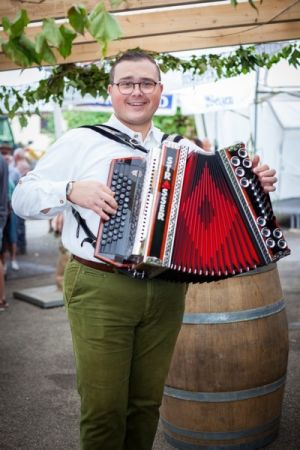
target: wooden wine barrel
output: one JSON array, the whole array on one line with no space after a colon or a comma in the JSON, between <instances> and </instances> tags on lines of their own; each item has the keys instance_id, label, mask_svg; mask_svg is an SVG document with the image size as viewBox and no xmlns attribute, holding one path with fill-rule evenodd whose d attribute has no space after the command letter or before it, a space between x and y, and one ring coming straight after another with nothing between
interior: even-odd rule
<instances>
[{"instance_id":1,"label":"wooden wine barrel","mask_svg":"<svg viewBox=\"0 0 300 450\"><path fill-rule=\"evenodd\" d=\"M166 384L161 411L161 417L166 438L171 445L180 449L259 449L274 440L278 434L287 367L288 353L288 328L282 291L276 265L272 264L265 268L239 276L213 283L190 285L187 295L186 308L182 329L179 335Z\"/></svg>"}]
</instances>

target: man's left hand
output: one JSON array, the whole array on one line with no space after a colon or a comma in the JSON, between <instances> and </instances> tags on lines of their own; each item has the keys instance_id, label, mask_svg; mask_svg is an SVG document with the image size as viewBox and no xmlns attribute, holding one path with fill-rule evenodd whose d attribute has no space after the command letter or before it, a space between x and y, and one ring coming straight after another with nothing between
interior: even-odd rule
<instances>
[{"instance_id":1,"label":"man's left hand","mask_svg":"<svg viewBox=\"0 0 300 450\"><path fill-rule=\"evenodd\" d=\"M263 187L265 193L273 192L277 188L273 185L277 182L276 171L265 164L259 165L260 161L260 157L256 154L253 158L252 163L252 167L254 172L258 177Z\"/></svg>"}]
</instances>

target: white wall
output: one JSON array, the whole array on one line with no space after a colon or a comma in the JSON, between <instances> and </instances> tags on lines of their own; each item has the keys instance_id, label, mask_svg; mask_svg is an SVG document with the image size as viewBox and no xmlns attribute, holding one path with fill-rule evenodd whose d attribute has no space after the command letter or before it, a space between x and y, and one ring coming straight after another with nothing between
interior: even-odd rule
<instances>
[{"instance_id":1,"label":"white wall","mask_svg":"<svg viewBox=\"0 0 300 450\"><path fill-rule=\"evenodd\" d=\"M250 118L251 114L251 108L235 111L227 110L223 110L204 114L204 119L207 131L207 136L212 143L216 143L217 148L222 148L237 142L243 142L248 144L251 136L251 126L252 126ZM204 137L203 118L200 115L195 117L198 136L199 138Z\"/></svg>"},{"instance_id":2,"label":"white wall","mask_svg":"<svg viewBox=\"0 0 300 450\"><path fill-rule=\"evenodd\" d=\"M278 180L276 192L271 194L274 200L296 197L300 197L300 129L293 129L283 128L277 119L272 109L268 103L264 102L257 107L257 151L263 163L267 163L270 167L276 169ZM221 148L228 145L238 142L242 142L246 143L251 154L253 149L250 140L250 136L254 137L254 107L253 105L246 109L234 112L229 110L208 113L204 114L208 137L212 143L217 142L217 148ZM197 127L197 131L200 138L204 136L204 129L201 115L195 116Z\"/></svg>"},{"instance_id":3,"label":"white wall","mask_svg":"<svg viewBox=\"0 0 300 450\"><path fill-rule=\"evenodd\" d=\"M271 196L275 199L282 199L294 197L300 197L300 129L290 129L281 127L268 103L263 103L258 110L258 153L262 156L262 160L267 162L271 167L276 169L277 173L278 181L276 192Z\"/></svg>"},{"instance_id":4,"label":"white wall","mask_svg":"<svg viewBox=\"0 0 300 450\"><path fill-rule=\"evenodd\" d=\"M37 115L33 115L28 118L28 125L22 129L17 116L12 120L11 124L14 135L15 141L17 144L20 143L26 147L31 140L32 142L31 147L39 152L45 151L48 147L50 143L50 138L46 135L41 133L41 117Z\"/></svg>"}]
</instances>

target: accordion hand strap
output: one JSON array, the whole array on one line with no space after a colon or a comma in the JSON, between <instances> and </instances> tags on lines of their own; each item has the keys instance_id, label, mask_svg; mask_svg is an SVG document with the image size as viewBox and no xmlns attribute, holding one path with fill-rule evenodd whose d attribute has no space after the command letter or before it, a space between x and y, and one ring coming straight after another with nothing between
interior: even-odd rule
<instances>
[{"instance_id":1,"label":"accordion hand strap","mask_svg":"<svg viewBox=\"0 0 300 450\"><path fill-rule=\"evenodd\" d=\"M81 248L85 242L86 242L90 243L95 249L96 241L96 237L89 228L86 223L86 222L79 213L73 206L72 209L72 213L75 218L77 222L77 227L76 236L78 239L81 226L87 236L81 243Z\"/></svg>"}]
</instances>

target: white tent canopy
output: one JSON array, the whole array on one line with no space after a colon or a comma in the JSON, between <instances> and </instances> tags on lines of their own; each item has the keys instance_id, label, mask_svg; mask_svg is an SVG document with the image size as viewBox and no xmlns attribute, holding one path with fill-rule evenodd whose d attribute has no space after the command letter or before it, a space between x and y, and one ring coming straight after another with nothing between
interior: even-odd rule
<instances>
[{"instance_id":1,"label":"white tent canopy","mask_svg":"<svg viewBox=\"0 0 300 450\"><path fill-rule=\"evenodd\" d=\"M255 74L222 80L212 83L199 84L189 88L183 88L176 91L179 96L179 103L182 107L182 112L188 114L195 114L198 135L200 138L206 136L214 143L216 148L221 148L235 142L242 141L248 144L250 151L259 153L262 159L277 170L279 180L275 198L280 199L295 197L300 197L300 70L289 66L287 62L283 61L269 70L260 70Z\"/></svg>"}]
</instances>

